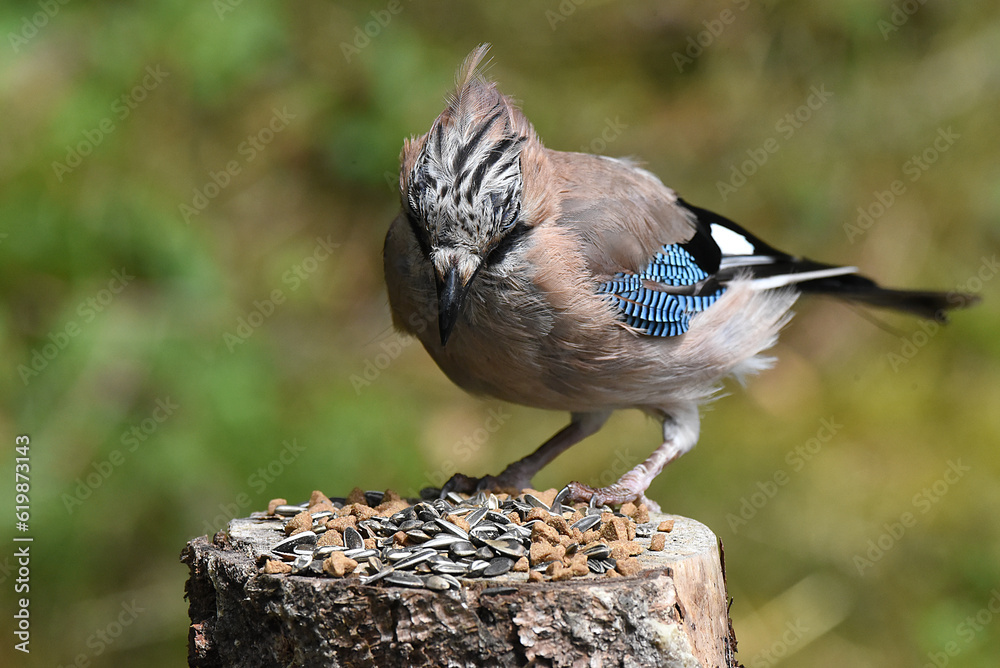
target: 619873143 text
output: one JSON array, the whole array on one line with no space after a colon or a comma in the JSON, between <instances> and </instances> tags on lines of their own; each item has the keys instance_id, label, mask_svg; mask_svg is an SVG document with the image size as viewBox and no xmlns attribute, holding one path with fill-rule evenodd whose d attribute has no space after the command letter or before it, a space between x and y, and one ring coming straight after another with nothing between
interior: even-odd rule
<instances>
[{"instance_id":1,"label":"619873143 text","mask_svg":"<svg viewBox=\"0 0 1000 668\"><path fill-rule=\"evenodd\" d=\"M33 539L28 535L30 516L30 436L20 435L15 438L15 465L14 469L15 495L15 517L16 527L19 534L14 536L15 550L14 554L17 565L17 576L14 582L14 588L16 603L14 617L15 626L14 635L17 641L14 648L25 653L30 653L30 596L30 544Z\"/></svg>"}]
</instances>

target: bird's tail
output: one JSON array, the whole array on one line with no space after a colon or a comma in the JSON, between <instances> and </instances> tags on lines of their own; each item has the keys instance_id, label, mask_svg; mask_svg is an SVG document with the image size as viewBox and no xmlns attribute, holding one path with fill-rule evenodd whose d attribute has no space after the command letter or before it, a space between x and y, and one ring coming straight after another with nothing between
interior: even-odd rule
<instances>
[{"instance_id":1,"label":"bird's tail","mask_svg":"<svg viewBox=\"0 0 1000 668\"><path fill-rule=\"evenodd\" d=\"M972 306L980 300L977 295L954 291L950 292L893 289L881 287L874 281L862 275L853 273L840 276L811 280L801 283L798 287L803 293L826 294L880 308L886 308L909 313L925 318L946 322L948 310Z\"/></svg>"},{"instance_id":2,"label":"bird's tail","mask_svg":"<svg viewBox=\"0 0 1000 668\"><path fill-rule=\"evenodd\" d=\"M794 285L795 289L803 293L829 295L870 306L892 309L943 322L947 321L948 310L968 307L980 301L977 295L954 291L949 292L884 288L871 279L858 273L857 268L828 265L801 258L787 257L767 265L748 267L754 277L752 284L756 289L771 289L785 285Z\"/></svg>"},{"instance_id":3,"label":"bird's tail","mask_svg":"<svg viewBox=\"0 0 1000 668\"><path fill-rule=\"evenodd\" d=\"M761 291L790 287L802 293L826 294L871 306L897 310L944 322L948 310L972 306L980 300L978 296L957 291L947 292L883 288L871 279L860 274L856 267L830 265L790 255L771 246L727 218L678 199L678 204L689 212L696 227L695 236L683 246L696 257L702 257L701 266L709 266L708 273L714 274L714 280L701 289L705 293L736 279L750 279L751 289Z\"/></svg>"}]
</instances>

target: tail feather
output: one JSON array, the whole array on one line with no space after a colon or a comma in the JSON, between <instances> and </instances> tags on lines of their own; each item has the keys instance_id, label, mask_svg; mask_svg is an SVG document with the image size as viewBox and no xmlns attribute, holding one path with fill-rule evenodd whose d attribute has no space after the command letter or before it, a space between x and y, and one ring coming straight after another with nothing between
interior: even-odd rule
<instances>
[{"instance_id":1,"label":"tail feather","mask_svg":"<svg viewBox=\"0 0 1000 668\"><path fill-rule=\"evenodd\" d=\"M857 268L826 264L790 255L771 246L727 218L678 199L677 204L688 211L695 226L695 236L682 246L712 278L699 288L708 291L737 279L751 278L751 290L761 291L790 286L801 293L826 294L871 306L892 309L943 322L947 321L946 311L972 306L980 300L978 296L965 293L891 289L882 287L869 278L857 273Z\"/></svg>"},{"instance_id":2,"label":"tail feather","mask_svg":"<svg viewBox=\"0 0 1000 668\"><path fill-rule=\"evenodd\" d=\"M753 290L765 290L790 285L802 293L829 295L870 306L895 310L947 323L947 311L972 306L980 300L978 296L965 293L883 288L871 279L858 273L856 267L843 267L785 255L773 255L769 257L755 256L725 257L719 276L723 282L746 272L751 274Z\"/></svg>"},{"instance_id":3,"label":"tail feather","mask_svg":"<svg viewBox=\"0 0 1000 668\"><path fill-rule=\"evenodd\" d=\"M979 302L979 296L967 293L893 289L881 287L872 280L862 275L852 274L803 282L796 287L804 293L826 294L880 308L886 308L913 314L924 318L947 322L947 311L971 306Z\"/></svg>"}]
</instances>

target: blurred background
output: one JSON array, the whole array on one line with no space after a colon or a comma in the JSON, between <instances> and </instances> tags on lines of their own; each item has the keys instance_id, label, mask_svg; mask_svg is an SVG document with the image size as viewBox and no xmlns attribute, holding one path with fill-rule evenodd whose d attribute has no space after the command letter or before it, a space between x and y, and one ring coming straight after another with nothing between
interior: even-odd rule
<instances>
[{"instance_id":1,"label":"blurred background","mask_svg":"<svg viewBox=\"0 0 1000 668\"><path fill-rule=\"evenodd\" d=\"M491 74L519 102L548 147L638 158L689 201L731 217L778 247L829 262L852 264L890 285L982 293L983 303L945 327L823 300L803 300L776 350L779 365L705 409L700 445L658 478L649 494L668 510L708 523L723 540L740 658L747 666L995 666L1000 652L1000 309L997 253L1000 242L1000 7L987 3L710 1L666 3L551 0L539 3L252 3L218 0L212 3L6 2L0 9L0 329L3 498L13 506L14 436L30 435L30 531L0 522L4 665L178 666L186 658L185 542L263 507L272 496L304 501L315 488L337 496L356 486L414 493L451 475L494 473L564 426L567 416L468 397L450 383L418 345L393 333L381 276L381 243L398 206L398 156L404 136L423 133L441 110L459 62L479 42L493 42ZM635 412L623 413L536 478L539 487L610 482L659 444L657 424ZM14 535L31 535L31 655L13 650Z\"/></svg>"}]
</instances>

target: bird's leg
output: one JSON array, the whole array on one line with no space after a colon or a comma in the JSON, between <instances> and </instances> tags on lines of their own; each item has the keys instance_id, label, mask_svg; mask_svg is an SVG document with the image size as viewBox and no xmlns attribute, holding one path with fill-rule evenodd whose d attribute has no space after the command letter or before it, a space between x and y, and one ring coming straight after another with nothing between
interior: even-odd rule
<instances>
[{"instance_id":1,"label":"bird's leg","mask_svg":"<svg viewBox=\"0 0 1000 668\"><path fill-rule=\"evenodd\" d=\"M659 504L647 498L644 493L655 478L667 464L689 451L697 441L700 423L697 408L692 406L665 414L663 427L664 441L646 460L623 475L617 482L602 488L596 488L576 482L570 482L567 500L571 502L588 502L596 506L605 504L617 505L630 501L637 503L645 503L650 510L660 512Z\"/></svg>"},{"instance_id":2,"label":"bird's leg","mask_svg":"<svg viewBox=\"0 0 1000 668\"><path fill-rule=\"evenodd\" d=\"M598 412L594 413L571 413L571 423L555 434L529 455L510 464L498 475L475 478L461 474L456 474L446 482L441 491L442 496L452 491L471 493L483 489L513 489L518 491L530 486L532 479L537 472L563 452L575 444L598 431L610 416L610 412Z\"/></svg>"}]
</instances>

